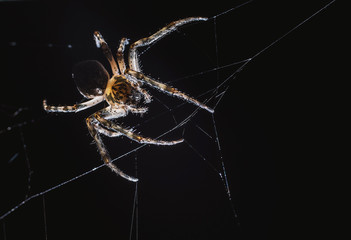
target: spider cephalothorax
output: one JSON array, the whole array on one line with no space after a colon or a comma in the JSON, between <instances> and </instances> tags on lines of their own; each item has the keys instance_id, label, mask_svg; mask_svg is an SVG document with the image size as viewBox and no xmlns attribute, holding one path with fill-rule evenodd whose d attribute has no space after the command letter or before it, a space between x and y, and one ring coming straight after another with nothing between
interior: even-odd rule
<instances>
[{"instance_id":1,"label":"spider cephalothorax","mask_svg":"<svg viewBox=\"0 0 351 240\"><path fill-rule=\"evenodd\" d=\"M86 121L90 134L94 139L104 163L112 169L117 174L130 181L137 181L139 180L126 174L116 167L112 162L107 150L102 141L100 134L102 134L110 137L125 136L137 142L141 143L161 145L173 145L182 142L183 139L172 141L165 141L153 139L141 136L128 129L124 128L109 120L126 116L129 112L141 114L147 112L147 108L138 106L142 99L146 103L151 102L151 97L145 89L141 88L142 84L145 84L169 95L177 97L213 113L215 111L193 98L172 87L148 77L141 72L138 59L137 48L149 45L160 39L180 26L195 21L206 21L208 18L196 17L192 17L176 21L169 24L149 37L143 38L130 45L128 61L128 68L124 60L124 50L129 41L125 37L121 41L117 53L117 63L115 60L110 49L100 33L98 31L94 32L94 36L97 47L101 48L103 52L110 64L112 72L112 78L102 64L94 60L85 61L75 66L73 70L73 77L80 93L89 100L85 102L71 106L48 106L45 99L43 102L44 109L49 112L77 112L86 109L103 101L107 102L109 106L102 109L88 117Z\"/></svg>"}]
</instances>

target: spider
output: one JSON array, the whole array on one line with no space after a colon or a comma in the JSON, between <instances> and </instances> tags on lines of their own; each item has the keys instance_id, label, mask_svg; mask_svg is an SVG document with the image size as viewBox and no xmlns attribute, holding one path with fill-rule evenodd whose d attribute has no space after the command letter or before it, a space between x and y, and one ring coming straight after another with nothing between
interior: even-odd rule
<instances>
[{"instance_id":1,"label":"spider","mask_svg":"<svg viewBox=\"0 0 351 240\"><path fill-rule=\"evenodd\" d=\"M138 182L137 178L127 175L112 163L110 156L101 138L100 134L110 137L124 136L136 142L144 144L167 145L174 145L183 142L183 139L169 141L157 140L139 135L129 129L124 128L109 120L124 117L129 113L142 114L149 110L145 107L139 107L138 105L143 98L144 103L150 103L151 99L151 95L144 89L140 87L145 84L162 92L181 99L193 104L212 113L214 110L195 99L170 86L155 80L143 74L140 69L137 49L154 43L184 24L196 21L206 21L208 18L198 17L191 17L175 21L169 24L150 36L140 39L129 46L128 68L124 60L124 54L125 46L129 43L127 38L122 38L116 55L117 61L116 63L111 51L100 32L94 31L94 37L97 47L102 49L103 53L109 62L112 72L112 77L110 77L108 72L101 63L95 60L88 60L77 64L72 71L77 73L73 75L78 91L88 100L71 106L54 106L48 105L46 100L43 100L43 108L48 112L78 112L84 110L104 101L108 102L108 106L92 114L85 120L90 134L95 141L103 162L114 172L118 175L132 182Z\"/></svg>"}]
</instances>

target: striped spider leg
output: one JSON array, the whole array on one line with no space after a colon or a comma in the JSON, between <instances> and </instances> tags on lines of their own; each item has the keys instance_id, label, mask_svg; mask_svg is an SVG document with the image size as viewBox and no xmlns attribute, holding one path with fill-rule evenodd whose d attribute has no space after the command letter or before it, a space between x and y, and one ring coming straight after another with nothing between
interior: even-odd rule
<instances>
[{"instance_id":1,"label":"striped spider leg","mask_svg":"<svg viewBox=\"0 0 351 240\"><path fill-rule=\"evenodd\" d=\"M137 80L145 83L154 88L171 96L177 97L195 105L201 108L206 110L211 113L214 113L214 109L211 108L184 93L183 93L175 88L174 88L163 83L157 81L149 77L148 77L141 73L133 70L131 69L126 69L126 74Z\"/></svg>"},{"instance_id":2,"label":"striped spider leg","mask_svg":"<svg viewBox=\"0 0 351 240\"><path fill-rule=\"evenodd\" d=\"M122 38L120 42L119 49L118 47L117 54L117 61L122 74L125 74L126 68L127 70L126 65L124 60L124 56L125 44L126 46L129 42L127 38ZM141 88L141 86L140 82L135 80L132 78L128 79L130 80L134 88L136 88L139 92L143 94L144 99L145 103L150 103L151 101L151 95L145 90Z\"/></svg>"},{"instance_id":3,"label":"striped spider leg","mask_svg":"<svg viewBox=\"0 0 351 240\"><path fill-rule=\"evenodd\" d=\"M95 31L94 34L94 39L97 47L102 49L102 51L105 56L109 62L112 70L113 74L119 74L120 72L119 67L116 62L108 45L99 31Z\"/></svg>"},{"instance_id":4,"label":"striped spider leg","mask_svg":"<svg viewBox=\"0 0 351 240\"><path fill-rule=\"evenodd\" d=\"M96 96L96 97L85 102L77 104L75 104L72 106L57 106L47 105L47 101L45 100L43 100L43 107L45 111L50 112L61 112L65 113L72 112L78 112L89 108L96 105L101 102L104 101L104 97L102 96Z\"/></svg>"},{"instance_id":5,"label":"striped spider leg","mask_svg":"<svg viewBox=\"0 0 351 240\"><path fill-rule=\"evenodd\" d=\"M125 46L129 44L129 40L126 38L122 38L120 42L119 49L118 47L117 54L117 61L122 75L123 74L125 73L126 67L124 59L124 54Z\"/></svg>"},{"instance_id":6,"label":"striped spider leg","mask_svg":"<svg viewBox=\"0 0 351 240\"><path fill-rule=\"evenodd\" d=\"M115 137L123 135L134 141L144 144L167 145L174 145L183 142L183 139L178 140L174 141L167 141L157 140L141 136L135 133L131 130L124 128L109 120L119 118L127 115L128 111L135 113L143 113L148 110L145 108L134 108L126 106L121 105L119 106L110 106L93 114L86 119L87 126L91 135L95 141L101 156L105 164L113 171L117 174L126 179L133 182L137 182L139 180L126 174L122 171L116 166L112 162L109 153L104 145L102 140L100 134L103 134L110 137Z\"/></svg>"},{"instance_id":7,"label":"striped spider leg","mask_svg":"<svg viewBox=\"0 0 351 240\"><path fill-rule=\"evenodd\" d=\"M174 31L179 27L185 24L190 23L196 21L207 21L208 19L209 18L199 17L190 17L188 18L183 19L176 21L175 21L167 25L155 33L148 37L143 38L131 44L129 51L129 68L135 71L140 72L141 72L138 56L137 48L147 46L154 43L159 40L160 40L164 37L170 33Z\"/></svg>"}]
</instances>

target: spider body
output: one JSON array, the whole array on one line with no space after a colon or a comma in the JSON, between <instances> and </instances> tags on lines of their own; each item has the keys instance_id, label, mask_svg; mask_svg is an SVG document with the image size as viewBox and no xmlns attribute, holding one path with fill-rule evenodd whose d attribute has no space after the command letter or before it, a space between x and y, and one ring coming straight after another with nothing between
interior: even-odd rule
<instances>
[{"instance_id":1,"label":"spider body","mask_svg":"<svg viewBox=\"0 0 351 240\"><path fill-rule=\"evenodd\" d=\"M119 105L123 104L130 105L135 105L139 103L140 101L140 94L136 91L134 89L130 81L125 77L121 75L116 75L115 77L114 75L114 80L110 82L105 91L105 97L107 101L110 105Z\"/></svg>"},{"instance_id":2,"label":"spider body","mask_svg":"<svg viewBox=\"0 0 351 240\"><path fill-rule=\"evenodd\" d=\"M182 142L183 139L168 141L159 140L141 136L133 132L133 130L124 128L110 120L120 118L125 116L129 113L142 114L147 112L147 108L139 106L142 99L148 104L151 100L151 95L144 89L140 87L144 84L172 96L176 97L193 104L212 113L215 111L204 104L182 92L177 89L155 80L143 74L139 66L139 58L137 52L138 47L147 46L162 38L184 24L196 21L206 21L208 18L196 17L191 17L172 22L149 37L143 38L131 44L129 49L128 66L126 66L124 59L124 53L125 47L128 43L127 38L122 38L116 55L118 61L116 62L111 51L100 32L94 32L94 37L97 47L102 49L102 51L109 62L112 72L112 78L102 64L95 60L88 60L76 65L73 71L73 76L76 84L79 91L88 101L70 106L53 106L47 105L46 100L43 101L43 107L48 112L77 112L93 106L105 100L109 105L86 118L86 123L90 134L95 141L102 159L107 166L118 175L130 181L137 182L137 179L126 174L113 164L107 150L102 141L101 134L110 137L124 136L136 142L144 144L167 145L174 145Z\"/></svg>"}]
</instances>

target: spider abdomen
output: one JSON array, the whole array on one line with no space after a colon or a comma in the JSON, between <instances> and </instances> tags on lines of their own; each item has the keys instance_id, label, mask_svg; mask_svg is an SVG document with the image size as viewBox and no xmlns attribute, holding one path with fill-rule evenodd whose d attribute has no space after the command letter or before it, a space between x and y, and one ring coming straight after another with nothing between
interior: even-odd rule
<instances>
[{"instance_id":1,"label":"spider abdomen","mask_svg":"<svg viewBox=\"0 0 351 240\"><path fill-rule=\"evenodd\" d=\"M93 98L97 96L101 96L105 90L109 77L110 79L109 75L107 71L101 63L95 60L89 60L78 63L74 66L72 75L75 82L80 93L87 98Z\"/></svg>"}]
</instances>

